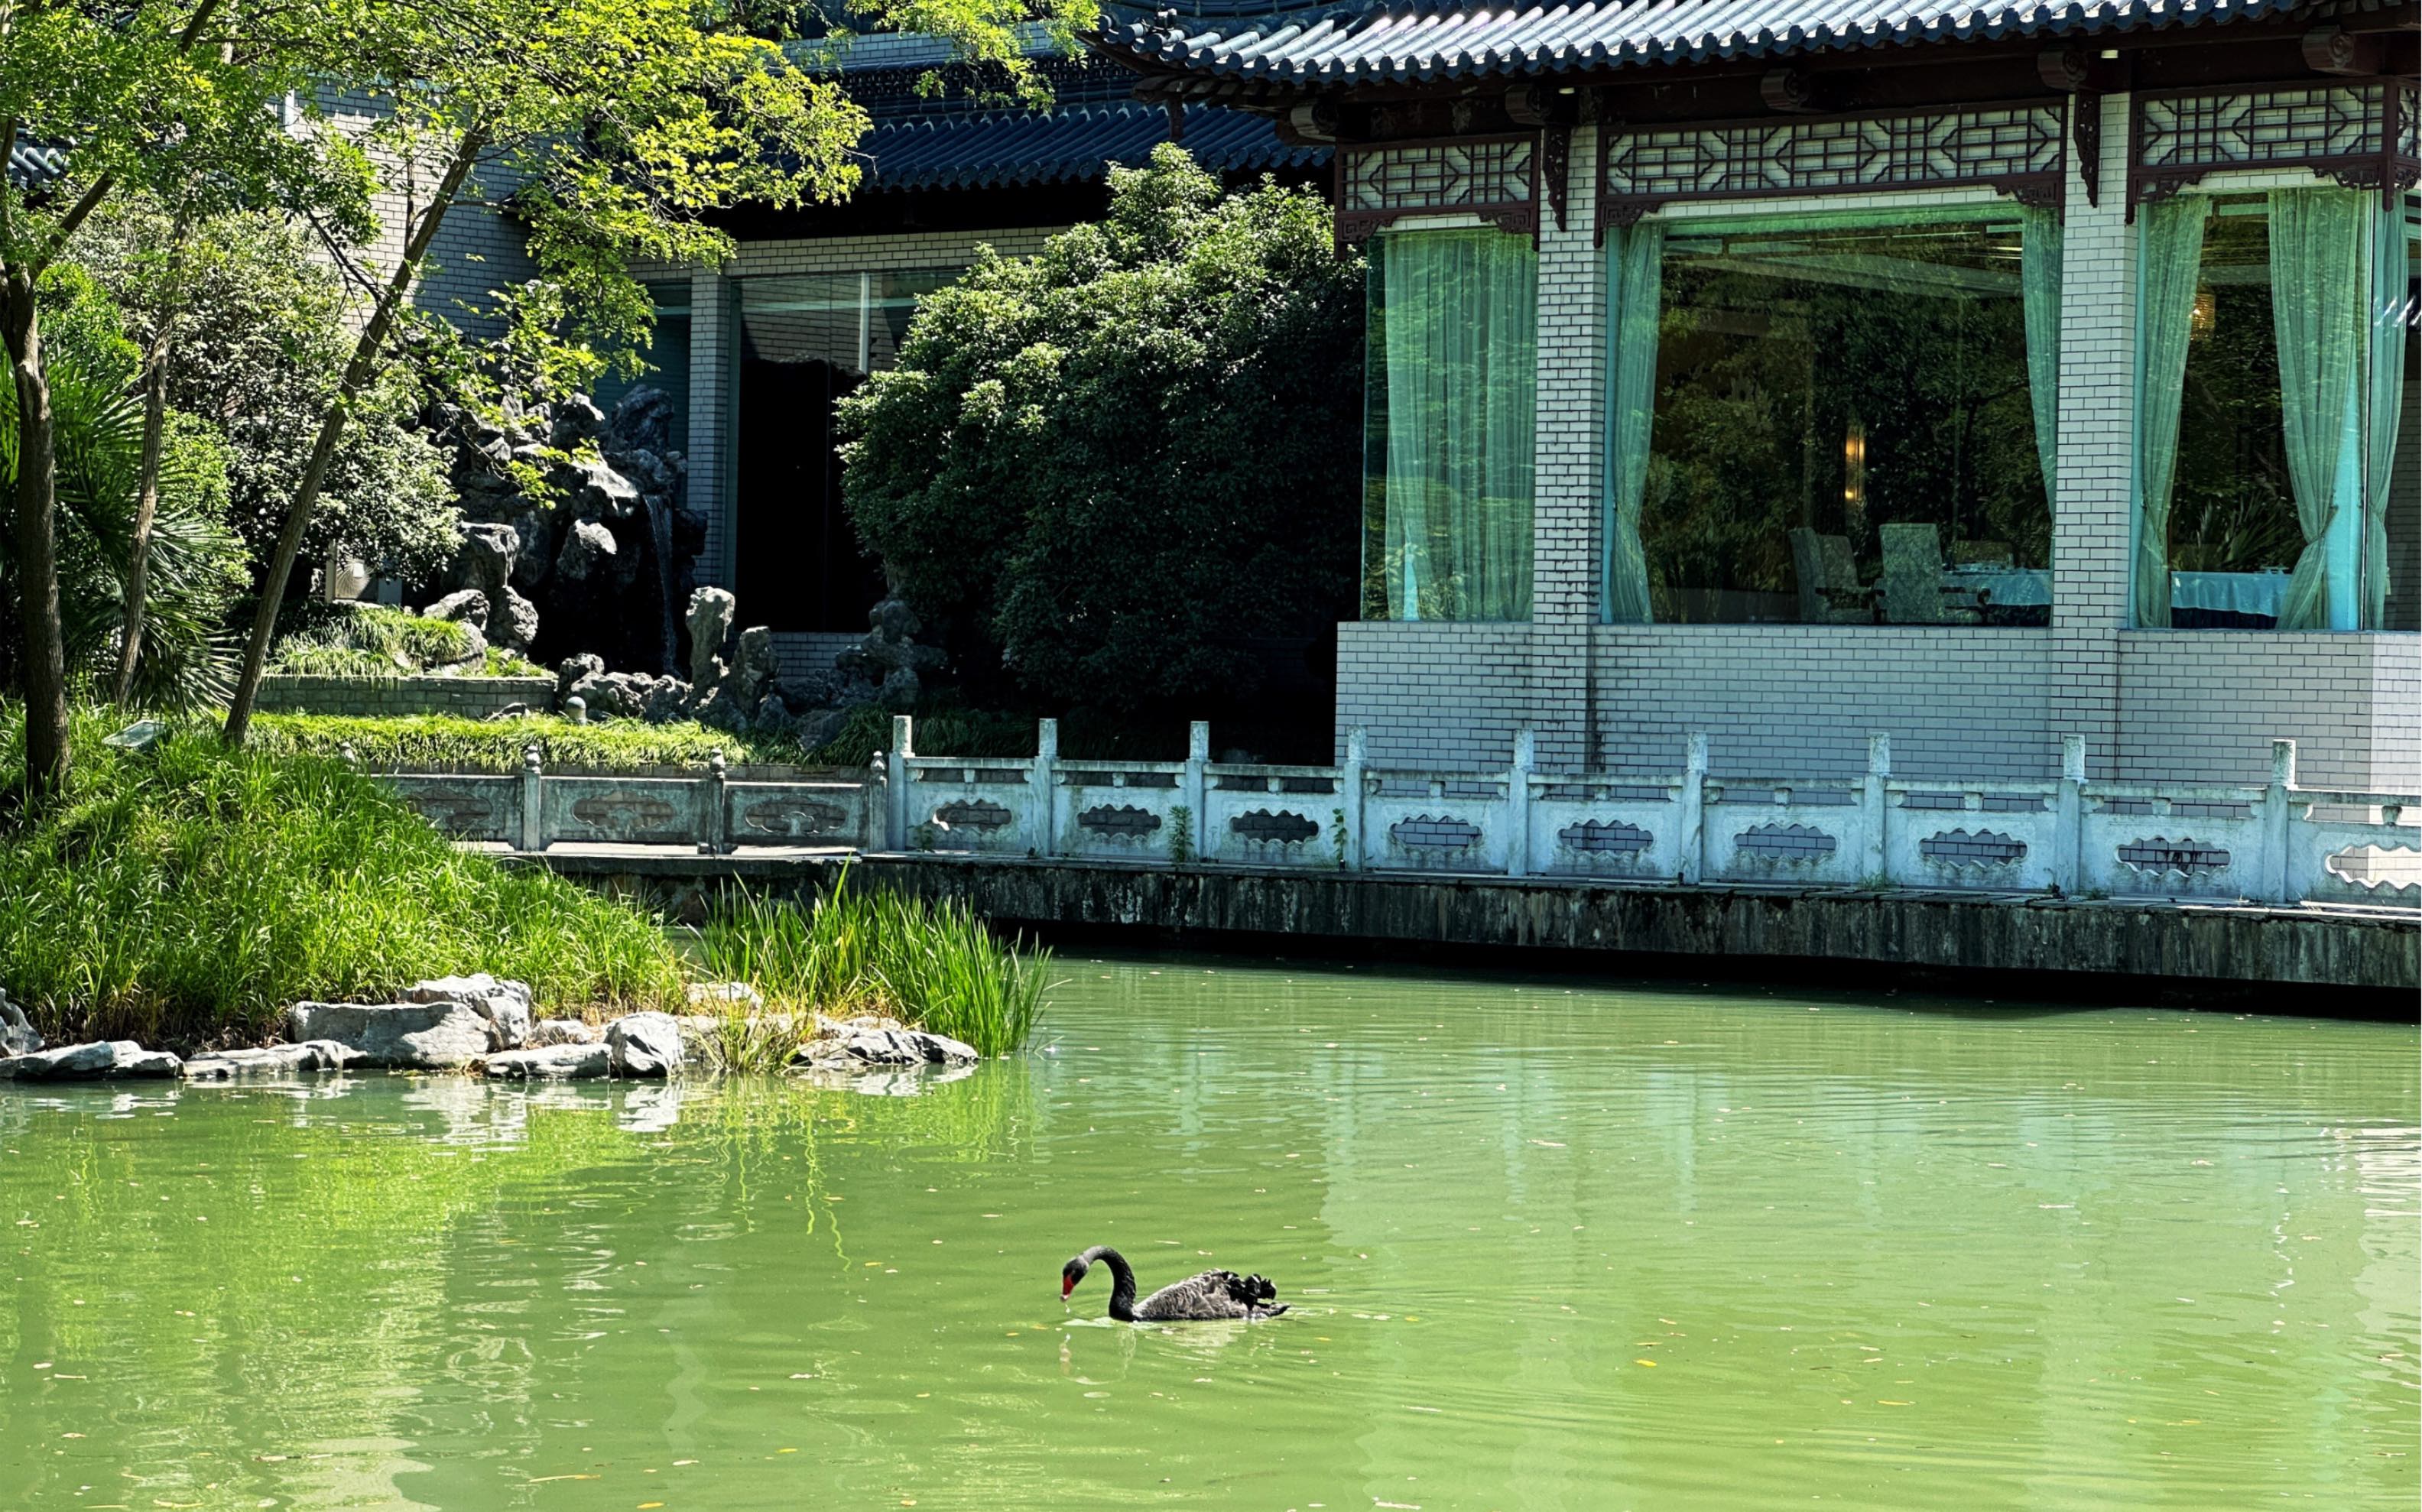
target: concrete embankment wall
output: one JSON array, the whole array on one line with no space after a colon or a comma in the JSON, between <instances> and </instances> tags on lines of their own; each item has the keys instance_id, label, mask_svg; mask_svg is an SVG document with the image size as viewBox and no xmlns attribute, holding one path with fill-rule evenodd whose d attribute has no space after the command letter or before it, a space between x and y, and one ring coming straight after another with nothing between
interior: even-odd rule
<instances>
[{"instance_id":1,"label":"concrete embankment wall","mask_svg":"<svg viewBox=\"0 0 2422 1512\"><path fill-rule=\"evenodd\" d=\"M967 903L1003 926L1105 931L1207 944L1284 940L1292 950L1408 946L1604 954L1608 969L1667 968L1685 959L1703 971L1808 963L1833 972L1872 968L1963 975L2036 977L2037 991L2066 991L2063 984L2227 988L2238 1004L2327 1010L2331 996L2363 995L2374 1009L2422 988L2422 914L2404 910L2074 900L1905 891L1852 892L1725 888L1620 887L1561 881L1128 867L1100 863L884 855L851 861L852 884ZM843 863L840 857L659 856L549 853L543 865L684 915L717 889L736 885L778 896L803 896L829 886Z\"/></svg>"}]
</instances>

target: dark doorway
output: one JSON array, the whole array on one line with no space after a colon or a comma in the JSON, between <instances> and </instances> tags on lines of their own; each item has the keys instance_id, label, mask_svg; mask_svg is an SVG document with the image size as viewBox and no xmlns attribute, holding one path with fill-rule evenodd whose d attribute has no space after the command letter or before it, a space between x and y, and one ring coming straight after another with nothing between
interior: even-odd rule
<instances>
[{"instance_id":1,"label":"dark doorway","mask_svg":"<svg viewBox=\"0 0 2422 1512\"><path fill-rule=\"evenodd\" d=\"M835 451L834 405L861 382L857 371L819 358L792 363L767 360L752 353L745 356L739 382L733 554L733 580L740 623L793 632L863 632L884 586L879 565L862 554L841 502L841 465Z\"/></svg>"}]
</instances>

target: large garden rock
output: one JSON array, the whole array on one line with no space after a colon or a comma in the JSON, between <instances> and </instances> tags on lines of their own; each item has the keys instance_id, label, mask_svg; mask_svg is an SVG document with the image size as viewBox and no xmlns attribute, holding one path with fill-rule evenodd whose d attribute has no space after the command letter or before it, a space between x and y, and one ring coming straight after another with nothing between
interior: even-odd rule
<instances>
[{"instance_id":1,"label":"large garden rock","mask_svg":"<svg viewBox=\"0 0 2422 1512\"><path fill-rule=\"evenodd\" d=\"M483 632L490 615L490 605L486 592L475 588L461 590L444 596L423 608L421 613L424 618L460 622Z\"/></svg>"},{"instance_id":2,"label":"large garden rock","mask_svg":"<svg viewBox=\"0 0 2422 1512\"><path fill-rule=\"evenodd\" d=\"M730 634L736 608L736 598L727 590L704 586L695 591L686 608L686 625L690 638L690 675L688 680L694 687L708 688L721 680L722 672L718 654Z\"/></svg>"},{"instance_id":3,"label":"large garden rock","mask_svg":"<svg viewBox=\"0 0 2422 1512\"><path fill-rule=\"evenodd\" d=\"M40 1049L45 1042L34 1029L22 1010L10 1001L5 990L0 990L0 1059L24 1055Z\"/></svg>"},{"instance_id":4,"label":"large garden rock","mask_svg":"<svg viewBox=\"0 0 2422 1512\"><path fill-rule=\"evenodd\" d=\"M230 1080L252 1077L276 1077L314 1071L339 1070L361 1058L359 1052L332 1039L261 1047L240 1047L208 1053L186 1062L182 1071L188 1080L204 1081Z\"/></svg>"},{"instance_id":5,"label":"large garden rock","mask_svg":"<svg viewBox=\"0 0 2422 1512\"><path fill-rule=\"evenodd\" d=\"M548 1018L536 1021L532 1026L527 1044L533 1047L599 1044L603 1042L603 1032L598 1027L578 1019Z\"/></svg>"},{"instance_id":6,"label":"large garden rock","mask_svg":"<svg viewBox=\"0 0 2422 1512\"><path fill-rule=\"evenodd\" d=\"M426 1069L461 1067L489 1054L493 1027L484 1014L457 1000L432 1002L374 1005L297 1002L287 1011L287 1032L290 1040L333 1039L358 1052L365 1066Z\"/></svg>"},{"instance_id":7,"label":"large garden rock","mask_svg":"<svg viewBox=\"0 0 2422 1512\"><path fill-rule=\"evenodd\" d=\"M615 1075L632 1078L660 1078L680 1070L684 1057L679 1022L669 1015L645 1011L614 1020L606 1026L606 1035Z\"/></svg>"},{"instance_id":8,"label":"large garden rock","mask_svg":"<svg viewBox=\"0 0 2422 1512\"><path fill-rule=\"evenodd\" d=\"M181 1059L170 1052L148 1050L132 1040L84 1043L36 1051L0 1061L0 1074L23 1081L41 1081L177 1077L182 1066Z\"/></svg>"},{"instance_id":9,"label":"large garden rock","mask_svg":"<svg viewBox=\"0 0 2422 1512\"><path fill-rule=\"evenodd\" d=\"M846 1028L843 1033L811 1040L800 1046L793 1063L821 1070L968 1063L979 1059L979 1052L964 1042L923 1031L901 1028Z\"/></svg>"},{"instance_id":10,"label":"large garden rock","mask_svg":"<svg viewBox=\"0 0 2422 1512\"><path fill-rule=\"evenodd\" d=\"M600 1078L607 1076L613 1067L612 1050L606 1045L572 1043L501 1051L487 1057L481 1069L492 1079L551 1080Z\"/></svg>"},{"instance_id":11,"label":"large garden rock","mask_svg":"<svg viewBox=\"0 0 2422 1512\"><path fill-rule=\"evenodd\" d=\"M517 1048L528 1044L534 1017L531 989L521 982L497 979L483 971L467 976L453 976L417 983L402 993L401 1000L411 1003L460 1002L481 1014L491 1024L491 1048L501 1050Z\"/></svg>"},{"instance_id":12,"label":"large garden rock","mask_svg":"<svg viewBox=\"0 0 2422 1512\"><path fill-rule=\"evenodd\" d=\"M558 578L567 582L587 582L593 578L626 582L630 575L620 554L615 535L602 524L577 520L567 532L555 564Z\"/></svg>"}]
</instances>

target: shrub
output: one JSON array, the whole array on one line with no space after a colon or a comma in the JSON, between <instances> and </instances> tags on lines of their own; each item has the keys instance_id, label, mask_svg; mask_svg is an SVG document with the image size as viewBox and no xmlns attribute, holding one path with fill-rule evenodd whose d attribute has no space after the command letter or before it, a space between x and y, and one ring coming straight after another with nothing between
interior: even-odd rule
<instances>
[{"instance_id":1,"label":"shrub","mask_svg":"<svg viewBox=\"0 0 2422 1512\"><path fill-rule=\"evenodd\" d=\"M1354 608L1360 439L1362 261L1334 256L1329 211L1315 193L1268 184L1229 195L1179 148L1162 145L1145 169L1113 169L1109 219L1060 234L1034 259L989 259L921 304L893 370L875 374L841 406L846 504L863 538L919 612L942 624L962 669L1001 669L1030 698L1123 710L1250 693L1260 671L1243 638L1298 634L1349 616Z\"/></svg>"}]
</instances>

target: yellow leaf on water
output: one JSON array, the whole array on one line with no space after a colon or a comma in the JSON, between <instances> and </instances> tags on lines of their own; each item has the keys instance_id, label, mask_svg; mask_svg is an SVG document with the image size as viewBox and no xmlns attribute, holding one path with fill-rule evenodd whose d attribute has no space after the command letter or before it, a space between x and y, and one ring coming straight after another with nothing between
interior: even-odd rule
<instances>
[{"instance_id":1,"label":"yellow leaf on water","mask_svg":"<svg viewBox=\"0 0 2422 1512\"><path fill-rule=\"evenodd\" d=\"M1657 1368L1657 1362L1644 1358L1635 1360L1635 1364L1650 1368Z\"/></svg>"}]
</instances>

